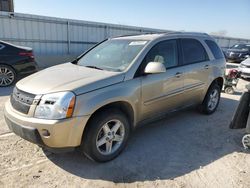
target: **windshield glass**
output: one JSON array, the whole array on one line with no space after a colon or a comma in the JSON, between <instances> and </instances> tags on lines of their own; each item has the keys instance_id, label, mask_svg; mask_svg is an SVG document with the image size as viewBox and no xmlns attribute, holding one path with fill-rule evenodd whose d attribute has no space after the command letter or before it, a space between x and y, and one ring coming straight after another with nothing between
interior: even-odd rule
<instances>
[{"instance_id":1,"label":"windshield glass","mask_svg":"<svg viewBox=\"0 0 250 188\"><path fill-rule=\"evenodd\" d=\"M246 49L246 50L250 49L250 45L242 44L237 44L233 46L232 45L232 49L243 49L241 50Z\"/></svg>"},{"instance_id":2,"label":"windshield glass","mask_svg":"<svg viewBox=\"0 0 250 188\"><path fill-rule=\"evenodd\" d=\"M113 39L104 42L99 45L90 51L86 54L78 61L78 65L82 66L86 66L92 68L108 70L113 71L122 71L126 69L146 44L147 42L148 41L136 40Z\"/></svg>"}]
</instances>

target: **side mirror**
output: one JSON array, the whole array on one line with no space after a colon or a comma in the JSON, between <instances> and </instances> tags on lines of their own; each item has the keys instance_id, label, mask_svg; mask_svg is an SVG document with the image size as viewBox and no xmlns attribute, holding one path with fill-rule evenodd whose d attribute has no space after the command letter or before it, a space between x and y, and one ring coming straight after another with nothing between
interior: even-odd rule
<instances>
[{"instance_id":1,"label":"side mirror","mask_svg":"<svg viewBox=\"0 0 250 188\"><path fill-rule=\"evenodd\" d=\"M144 73L149 74L153 74L162 73L166 72L166 68L165 68L164 64L163 64L159 62L149 62L145 68Z\"/></svg>"}]
</instances>

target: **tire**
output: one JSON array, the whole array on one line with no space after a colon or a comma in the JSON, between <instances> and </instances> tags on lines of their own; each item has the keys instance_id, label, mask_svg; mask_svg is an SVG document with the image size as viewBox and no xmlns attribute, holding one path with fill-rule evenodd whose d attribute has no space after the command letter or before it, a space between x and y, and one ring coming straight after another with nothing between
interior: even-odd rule
<instances>
[{"instance_id":1,"label":"tire","mask_svg":"<svg viewBox=\"0 0 250 188\"><path fill-rule=\"evenodd\" d=\"M250 95L250 93L248 92L246 92L242 94L239 104L235 111L231 122L229 127L232 129L241 129L246 127L248 117L249 113Z\"/></svg>"},{"instance_id":2,"label":"tire","mask_svg":"<svg viewBox=\"0 0 250 188\"><path fill-rule=\"evenodd\" d=\"M200 111L205 114L211 114L215 112L217 108L220 101L220 95L221 91L220 87L216 84L214 84L210 86L203 101L203 102L200 107ZM213 98L211 98L213 94L213 96L215 97ZM215 95L216 93L216 96L214 96Z\"/></svg>"},{"instance_id":3,"label":"tire","mask_svg":"<svg viewBox=\"0 0 250 188\"><path fill-rule=\"evenodd\" d=\"M250 148L250 134L247 134L243 136L242 141L242 142L244 149L249 150Z\"/></svg>"},{"instance_id":4,"label":"tire","mask_svg":"<svg viewBox=\"0 0 250 188\"><path fill-rule=\"evenodd\" d=\"M83 136L81 147L81 151L89 158L95 161L100 162L106 162L111 160L118 156L125 147L129 137L130 133L130 125L128 119L124 113L117 109L108 109L97 114L91 119L87 126ZM116 131L115 127L118 127L119 123L121 127ZM119 139L121 141L115 141ZM98 143L100 144L98 147ZM111 150L110 146L111 144Z\"/></svg>"},{"instance_id":5,"label":"tire","mask_svg":"<svg viewBox=\"0 0 250 188\"><path fill-rule=\"evenodd\" d=\"M233 94L234 92L234 91L233 87L230 86L225 88L225 93L229 94Z\"/></svg>"},{"instance_id":6,"label":"tire","mask_svg":"<svg viewBox=\"0 0 250 188\"><path fill-rule=\"evenodd\" d=\"M5 65L0 65L0 87L7 87L13 85L16 81L16 76L17 78L15 70L9 66Z\"/></svg>"}]
</instances>

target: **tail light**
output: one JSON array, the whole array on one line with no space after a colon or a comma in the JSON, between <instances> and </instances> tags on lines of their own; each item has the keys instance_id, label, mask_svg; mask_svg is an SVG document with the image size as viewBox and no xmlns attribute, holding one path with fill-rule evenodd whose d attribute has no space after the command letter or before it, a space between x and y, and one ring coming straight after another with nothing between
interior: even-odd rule
<instances>
[{"instance_id":1,"label":"tail light","mask_svg":"<svg viewBox=\"0 0 250 188\"><path fill-rule=\"evenodd\" d=\"M32 59L33 61L34 59L34 55L32 51L28 51L26 52L25 50L24 52L20 52L19 55L22 56L28 57Z\"/></svg>"}]
</instances>

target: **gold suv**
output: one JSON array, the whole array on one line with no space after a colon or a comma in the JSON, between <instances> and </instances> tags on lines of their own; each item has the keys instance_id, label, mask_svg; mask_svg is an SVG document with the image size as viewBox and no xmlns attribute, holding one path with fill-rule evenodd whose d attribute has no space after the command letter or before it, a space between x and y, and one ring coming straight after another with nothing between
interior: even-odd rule
<instances>
[{"instance_id":1,"label":"gold suv","mask_svg":"<svg viewBox=\"0 0 250 188\"><path fill-rule=\"evenodd\" d=\"M41 71L19 81L14 89L13 93L5 106L5 119L11 131L25 139L41 146L56 150L71 150L77 147L90 158L96 161L102 162L110 160L117 156L124 148L131 132L138 124L142 124L175 110L192 105L199 105L201 111L207 114L213 113L219 104L225 66L225 61L223 53L214 40L209 35L201 33L189 33L178 32L174 33L149 34L111 38L102 42L86 52L72 62L59 65Z\"/></svg>"}]
</instances>

